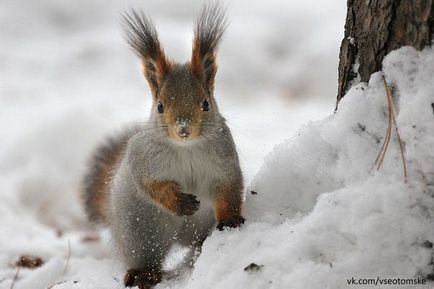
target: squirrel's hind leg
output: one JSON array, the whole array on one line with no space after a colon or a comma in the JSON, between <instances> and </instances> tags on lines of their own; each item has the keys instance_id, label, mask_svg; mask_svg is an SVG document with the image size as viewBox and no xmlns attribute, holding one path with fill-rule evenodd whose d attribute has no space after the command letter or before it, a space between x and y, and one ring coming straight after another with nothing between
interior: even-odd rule
<instances>
[{"instance_id":1,"label":"squirrel's hind leg","mask_svg":"<svg viewBox=\"0 0 434 289\"><path fill-rule=\"evenodd\" d=\"M112 218L116 219L115 223L110 221L113 240L128 270L124 280L126 286L139 286L139 288L150 288L161 281L162 275L161 271L162 265L171 247L175 241L177 229L179 228L180 222L175 219L175 216L165 210L143 200L133 193L126 196L123 190L124 195L117 193L113 194L115 198L114 202Z\"/></svg>"},{"instance_id":2,"label":"squirrel's hind leg","mask_svg":"<svg viewBox=\"0 0 434 289\"><path fill-rule=\"evenodd\" d=\"M199 256L201 252L202 246L207 237L209 236L215 225L215 221L213 212L211 208L204 207L198 211L195 215L187 217L179 231L177 242L181 245L190 249L182 262L181 261L181 266L188 267L192 268L196 260Z\"/></svg>"},{"instance_id":3,"label":"squirrel's hind leg","mask_svg":"<svg viewBox=\"0 0 434 289\"><path fill-rule=\"evenodd\" d=\"M129 269L125 275L124 279L124 283L126 287L133 287L137 286L141 289L148 289L162 281L162 274L160 269L150 268L142 268L140 269Z\"/></svg>"}]
</instances>

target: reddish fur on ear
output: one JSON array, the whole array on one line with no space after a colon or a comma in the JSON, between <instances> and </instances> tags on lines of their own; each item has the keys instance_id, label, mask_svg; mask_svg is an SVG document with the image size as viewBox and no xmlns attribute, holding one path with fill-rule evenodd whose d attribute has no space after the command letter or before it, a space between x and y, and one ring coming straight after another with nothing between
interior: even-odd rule
<instances>
[{"instance_id":1,"label":"reddish fur on ear","mask_svg":"<svg viewBox=\"0 0 434 289\"><path fill-rule=\"evenodd\" d=\"M157 71L162 74L161 75L165 77L170 72L172 65L172 64L166 57L163 51L161 49L156 61L157 65Z\"/></svg>"},{"instance_id":2,"label":"reddish fur on ear","mask_svg":"<svg viewBox=\"0 0 434 289\"><path fill-rule=\"evenodd\" d=\"M141 59L142 61L144 75L148 81L155 96L164 79L170 71L172 66L171 62L166 57L162 48L161 47L156 30L153 24L142 12L138 12L132 9L130 13L125 13L123 17L124 23L126 27L126 31L125 38L130 46Z\"/></svg>"},{"instance_id":3,"label":"reddish fur on ear","mask_svg":"<svg viewBox=\"0 0 434 289\"><path fill-rule=\"evenodd\" d=\"M193 44L192 54L191 65L192 70L196 75L200 76L202 73L203 72L202 57L200 53L200 41L198 41L195 37Z\"/></svg>"},{"instance_id":4,"label":"reddish fur on ear","mask_svg":"<svg viewBox=\"0 0 434 289\"><path fill-rule=\"evenodd\" d=\"M213 91L214 85L214 79L217 71L216 56L217 47L222 37L227 25L224 10L216 3L211 6L205 6L196 23L193 45L191 63L191 68L193 72L203 83L209 92Z\"/></svg>"},{"instance_id":5,"label":"reddish fur on ear","mask_svg":"<svg viewBox=\"0 0 434 289\"><path fill-rule=\"evenodd\" d=\"M154 95L156 94L161 84L169 73L172 67L172 63L167 59L161 48L157 54L156 59L152 59L148 57L142 59L142 65L143 73L149 84Z\"/></svg>"}]
</instances>

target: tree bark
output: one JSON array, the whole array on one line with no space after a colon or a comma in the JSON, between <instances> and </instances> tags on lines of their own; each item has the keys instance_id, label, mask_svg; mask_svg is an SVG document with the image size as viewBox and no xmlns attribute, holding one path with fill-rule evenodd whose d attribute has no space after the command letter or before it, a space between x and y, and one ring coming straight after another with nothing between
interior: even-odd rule
<instances>
[{"instance_id":1,"label":"tree bark","mask_svg":"<svg viewBox=\"0 0 434 289\"><path fill-rule=\"evenodd\" d=\"M345 35L340 47L337 105L349 88L360 81L367 82L371 74L382 69L382 60L387 53L403 46L412 46L419 50L432 44L434 28L434 0L347 0L347 13L345 27Z\"/></svg>"}]
</instances>

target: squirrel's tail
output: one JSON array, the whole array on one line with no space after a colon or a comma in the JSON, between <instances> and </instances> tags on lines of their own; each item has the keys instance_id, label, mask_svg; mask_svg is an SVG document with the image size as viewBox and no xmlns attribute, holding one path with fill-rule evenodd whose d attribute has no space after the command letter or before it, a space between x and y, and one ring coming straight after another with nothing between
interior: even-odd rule
<instances>
[{"instance_id":1,"label":"squirrel's tail","mask_svg":"<svg viewBox=\"0 0 434 289\"><path fill-rule=\"evenodd\" d=\"M130 129L125 133L109 138L104 144L98 147L91 159L87 172L84 177L82 193L82 199L87 217L92 223L105 223L107 218L108 200L109 192L112 178L117 168L119 162L122 156L129 139L138 129Z\"/></svg>"}]
</instances>

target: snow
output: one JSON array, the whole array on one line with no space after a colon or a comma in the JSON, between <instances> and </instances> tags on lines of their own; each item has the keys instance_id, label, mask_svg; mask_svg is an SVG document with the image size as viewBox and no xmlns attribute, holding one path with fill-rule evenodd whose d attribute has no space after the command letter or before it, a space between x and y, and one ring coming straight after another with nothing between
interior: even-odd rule
<instances>
[{"instance_id":1,"label":"snow","mask_svg":"<svg viewBox=\"0 0 434 289\"><path fill-rule=\"evenodd\" d=\"M334 105L337 59L344 21L345 0L316 1L244 1L230 2L228 12L232 21L220 51L216 94L220 108L233 132L246 178L247 192L245 210L247 222L241 229L213 233L205 242L202 253L194 267L164 281L155 288L348 288L346 280L351 278L388 277L410 278L430 273L431 250L425 246L427 240L434 242L433 210L434 178L433 126L434 54L432 48L419 52L409 48L403 48L388 55L384 62L384 73L388 82L394 89L397 125L404 142L409 175L408 183L404 183L402 163L394 134L380 171L371 169L383 141L387 125L385 90L379 73L373 75L369 83L357 83L343 99L336 114L331 115ZM123 265L112 255L110 232L102 230L96 235L84 220L78 197L82 173L92 148L107 134L119 130L127 123L146 119L151 99L135 58L121 39L118 21L120 10L130 6L143 6L156 22L166 53L180 61L188 59L191 47L192 21L202 2L138 1L69 1L38 0L29 2L15 1L0 1L0 102L0 288L10 288L16 269L14 264L19 256L27 254L41 257L46 263L38 269L20 269L14 288L118 288L122 288ZM167 266L172 268L182 254L182 248L176 248ZM259 266L258 270L243 270L253 262Z\"/></svg>"},{"instance_id":2,"label":"snow","mask_svg":"<svg viewBox=\"0 0 434 289\"><path fill-rule=\"evenodd\" d=\"M247 219L253 222L232 236L223 248L217 246L225 238L215 234L205 243L206 249L197 262L206 263L217 248L226 256L241 257L236 252L246 247L242 255L244 263L253 262L264 265L264 269L258 277L261 281L269 280L273 282L268 288L326 288L346 288L346 279L353 277L358 278L396 277L411 278L432 272L431 251L422 245L425 240L434 240L433 229L433 179L434 138L428 132L434 129L432 104L434 100L434 52L431 48L418 52L407 46L391 53L385 58L383 70L387 80L394 88L397 125L404 142L409 175L407 184L404 179L398 143L395 136L387 152L383 166L379 171L371 169L383 141L387 124L385 91L380 72L373 74L368 84L363 83L353 86L341 102L336 114L320 121L310 123L301 129L295 137L277 146L269 156L249 187L258 194L247 194ZM228 272L239 272L230 281L225 279L225 288L265 288L250 279L238 281L243 274L240 263L234 263L226 259L223 268ZM199 283L209 279L209 275L203 273ZM213 266L221 267L215 261Z\"/></svg>"}]
</instances>

